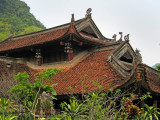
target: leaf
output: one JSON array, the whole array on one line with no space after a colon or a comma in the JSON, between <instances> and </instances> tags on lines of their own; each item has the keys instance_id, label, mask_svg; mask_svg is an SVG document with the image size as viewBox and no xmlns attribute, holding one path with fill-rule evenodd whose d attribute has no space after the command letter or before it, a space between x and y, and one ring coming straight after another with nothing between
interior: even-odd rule
<instances>
[{"instance_id":1,"label":"leaf","mask_svg":"<svg viewBox=\"0 0 160 120\"><path fill-rule=\"evenodd\" d=\"M57 98L53 96L50 97L54 100L57 100Z\"/></svg>"},{"instance_id":2,"label":"leaf","mask_svg":"<svg viewBox=\"0 0 160 120\"><path fill-rule=\"evenodd\" d=\"M154 115L156 119L157 120L159 120L158 116L155 114Z\"/></svg>"},{"instance_id":3,"label":"leaf","mask_svg":"<svg viewBox=\"0 0 160 120\"><path fill-rule=\"evenodd\" d=\"M113 89L108 89L109 92L113 92Z\"/></svg>"},{"instance_id":4,"label":"leaf","mask_svg":"<svg viewBox=\"0 0 160 120\"><path fill-rule=\"evenodd\" d=\"M10 117L9 120L12 120L18 116L12 116L14 117Z\"/></svg>"},{"instance_id":5,"label":"leaf","mask_svg":"<svg viewBox=\"0 0 160 120\"><path fill-rule=\"evenodd\" d=\"M55 91L53 88L51 92L52 94L53 95L57 95L56 91Z\"/></svg>"}]
</instances>

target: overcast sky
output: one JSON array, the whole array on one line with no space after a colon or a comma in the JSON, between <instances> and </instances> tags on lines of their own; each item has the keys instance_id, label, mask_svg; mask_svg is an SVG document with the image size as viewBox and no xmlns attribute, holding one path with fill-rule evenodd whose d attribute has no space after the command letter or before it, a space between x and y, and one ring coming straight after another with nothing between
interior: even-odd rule
<instances>
[{"instance_id":1,"label":"overcast sky","mask_svg":"<svg viewBox=\"0 0 160 120\"><path fill-rule=\"evenodd\" d=\"M160 63L160 36L159 38L160 32L160 0L21 0L26 2L31 9L30 10L31 13L48 28L49 28L66 23L70 22L71 14L74 13L76 20L85 17L86 11L88 8L92 8L92 18L102 33L105 37L110 38L115 34L118 34L117 39L120 37L118 32L123 32L123 35L130 34L130 43L135 51L136 47L141 51L143 62L144 63L152 67L156 63Z\"/></svg>"}]
</instances>

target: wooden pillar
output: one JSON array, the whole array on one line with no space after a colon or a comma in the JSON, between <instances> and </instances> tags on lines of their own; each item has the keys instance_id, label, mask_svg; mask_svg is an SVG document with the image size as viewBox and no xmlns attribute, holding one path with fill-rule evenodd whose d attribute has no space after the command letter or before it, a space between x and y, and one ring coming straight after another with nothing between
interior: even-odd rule
<instances>
[{"instance_id":1,"label":"wooden pillar","mask_svg":"<svg viewBox=\"0 0 160 120\"><path fill-rule=\"evenodd\" d=\"M73 56L73 51L71 43L67 42L69 43L65 43L64 52L67 53L68 61L71 61L73 59L74 55Z\"/></svg>"},{"instance_id":2,"label":"wooden pillar","mask_svg":"<svg viewBox=\"0 0 160 120\"><path fill-rule=\"evenodd\" d=\"M41 66L42 62L42 59L40 57L38 60L37 58L38 66Z\"/></svg>"},{"instance_id":3,"label":"wooden pillar","mask_svg":"<svg viewBox=\"0 0 160 120\"><path fill-rule=\"evenodd\" d=\"M68 54L68 61L71 61L73 59L74 55L73 56L73 51L70 51Z\"/></svg>"},{"instance_id":4,"label":"wooden pillar","mask_svg":"<svg viewBox=\"0 0 160 120\"><path fill-rule=\"evenodd\" d=\"M41 50L39 49L36 50L36 54L35 58L36 56L36 61L38 66L41 66L42 62Z\"/></svg>"}]
</instances>

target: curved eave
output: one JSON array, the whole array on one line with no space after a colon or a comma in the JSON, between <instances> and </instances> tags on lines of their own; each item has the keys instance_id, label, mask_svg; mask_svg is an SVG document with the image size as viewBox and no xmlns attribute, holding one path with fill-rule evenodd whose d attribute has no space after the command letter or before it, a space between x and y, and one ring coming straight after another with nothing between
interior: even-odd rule
<instances>
[{"instance_id":1,"label":"curved eave","mask_svg":"<svg viewBox=\"0 0 160 120\"><path fill-rule=\"evenodd\" d=\"M145 67L145 75L146 81L150 90L151 91L155 94L159 96L160 96L160 71L158 71L146 65L144 65Z\"/></svg>"},{"instance_id":2,"label":"curved eave","mask_svg":"<svg viewBox=\"0 0 160 120\"><path fill-rule=\"evenodd\" d=\"M138 88L136 89L140 89L144 92L151 92L153 95L160 96L160 77L159 78L158 74L160 75L160 72L156 70L155 70L152 68L143 64L139 64L134 68L133 72L129 78L127 78L125 83L123 84L121 84L123 85L118 87L121 88L128 88L128 86L132 86L132 84L134 84L137 86L134 86Z\"/></svg>"}]
</instances>

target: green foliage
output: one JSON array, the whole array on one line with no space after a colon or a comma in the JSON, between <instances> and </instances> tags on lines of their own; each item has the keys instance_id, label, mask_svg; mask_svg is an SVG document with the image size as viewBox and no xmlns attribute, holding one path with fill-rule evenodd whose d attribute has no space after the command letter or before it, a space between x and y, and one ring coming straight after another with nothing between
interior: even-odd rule
<instances>
[{"instance_id":1,"label":"green foliage","mask_svg":"<svg viewBox=\"0 0 160 120\"><path fill-rule=\"evenodd\" d=\"M4 98L0 98L0 111L3 113L6 111L9 103L9 100L7 100Z\"/></svg>"},{"instance_id":2,"label":"green foliage","mask_svg":"<svg viewBox=\"0 0 160 120\"><path fill-rule=\"evenodd\" d=\"M0 114L2 114L7 115L12 113L16 111L14 110L18 110L16 108L18 107L12 103L14 102L12 102L8 99L2 98L0 98Z\"/></svg>"},{"instance_id":3,"label":"green foliage","mask_svg":"<svg viewBox=\"0 0 160 120\"><path fill-rule=\"evenodd\" d=\"M160 113L157 111L158 109L152 106L148 107L150 106L145 105L145 108L140 108L135 104L134 104L132 100L137 100L142 101L147 99L148 98L152 98L152 97L149 92L148 92L140 97L141 96L138 96L133 93L127 93L119 89L113 90L114 89L109 89L108 92L102 93L96 92L84 94L82 96L83 99L81 101L72 96L70 100L69 99L69 103L65 102L64 101L61 105L62 110L63 110L62 114L59 114L58 117L53 117L53 120L59 119L72 120L81 120L79 119L88 120L126 120L130 119L139 120L152 120L148 117L151 117L152 115L152 119L159 120L158 119Z\"/></svg>"},{"instance_id":4,"label":"green foliage","mask_svg":"<svg viewBox=\"0 0 160 120\"><path fill-rule=\"evenodd\" d=\"M19 33L19 35L27 34L30 33L40 31L43 29L35 26L28 26L30 27L25 27L22 32Z\"/></svg>"},{"instance_id":5,"label":"green foliage","mask_svg":"<svg viewBox=\"0 0 160 120\"><path fill-rule=\"evenodd\" d=\"M29 81L28 79L29 77L30 76L25 73L27 72L21 73L20 72L15 76L15 80L16 80L18 84L11 88L8 92L11 93L10 98L11 99L17 102L17 103L22 102L20 103L25 103L29 100L34 98L34 96L35 96L33 92L32 85Z\"/></svg>"},{"instance_id":6,"label":"green foliage","mask_svg":"<svg viewBox=\"0 0 160 120\"><path fill-rule=\"evenodd\" d=\"M134 104L133 100L136 100L140 102L147 99L152 97L149 92L143 95L139 96L133 93L130 93L130 91L123 91L120 89L112 90L114 89L108 89L108 91L103 93L98 92L86 93L82 94L82 100L76 99L77 98L72 96L70 100L69 99L69 103L65 101L61 103L61 107L62 109L61 113L50 118L52 120L62 120L60 119L67 120L101 120L126 120L130 119L139 120L159 120L160 116L159 108L155 108L154 106L149 106L145 104L144 108L139 108L138 105ZM43 93L43 91L49 92L53 94L53 100L56 93L56 91L51 87L54 85L44 85L45 81L52 81L52 78L61 70L57 69L47 69L46 71L40 72L36 74L35 73L36 80L35 78L35 83L31 84L29 81L29 77L30 76L25 73L19 73L15 76L15 80L16 80L18 84L12 88L10 92L12 97L15 97L14 100L19 99L21 103L25 104L28 111L32 114L34 119L35 119L37 106L39 97L39 95ZM99 89L104 88L97 82L93 81L93 85ZM0 100L1 101L2 101L0 105L6 107L4 106L8 106L8 101L10 100ZM45 107L46 108L51 107L50 101L49 101L44 104L42 103ZM68 89L72 90L71 86ZM3 111L7 110L3 109ZM40 119L44 119L46 118L42 118Z\"/></svg>"},{"instance_id":7,"label":"green foliage","mask_svg":"<svg viewBox=\"0 0 160 120\"><path fill-rule=\"evenodd\" d=\"M143 95L140 97L141 101L147 99L148 98L152 98L152 95L151 97L150 92L147 92L147 93Z\"/></svg>"},{"instance_id":8,"label":"green foliage","mask_svg":"<svg viewBox=\"0 0 160 120\"><path fill-rule=\"evenodd\" d=\"M33 84L29 82L29 74L28 76L25 72L23 73L18 73L15 77L16 82L17 80L17 85L16 85L9 90L10 91L7 91L11 93L10 98L15 101L16 101L16 103L26 107L25 108L33 115L34 120L35 120L36 115L36 111L39 99L40 99L40 95L42 95L43 91L45 92L47 91L53 94L51 95L52 99L57 99L54 96L56 95L56 91L51 87L54 85L47 85L43 83L47 81L52 81L52 79L57 73L58 72L62 70L56 69L47 69L46 71L40 72L36 74L35 73L36 80L35 78L35 83L33 83ZM45 107L51 107L50 104L50 102L47 102L45 105ZM21 107L20 107L21 109L23 108Z\"/></svg>"},{"instance_id":9,"label":"green foliage","mask_svg":"<svg viewBox=\"0 0 160 120\"><path fill-rule=\"evenodd\" d=\"M14 34L17 35L27 34L28 33L38 31L46 28L30 13L30 9L25 2L18 0L0 0L0 33L0 41L1 41L9 37L10 33L10 31L14 31Z\"/></svg>"},{"instance_id":10,"label":"green foliage","mask_svg":"<svg viewBox=\"0 0 160 120\"><path fill-rule=\"evenodd\" d=\"M83 113L82 107L82 103L80 103L77 99L73 98L69 100L70 103L69 104L66 102L61 103L61 107L63 111L64 110L63 114L65 118L65 120L72 120L76 118L76 117L81 118L79 117L83 115L80 114Z\"/></svg>"},{"instance_id":11,"label":"green foliage","mask_svg":"<svg viewBox=\"0 0 160 120\"><path fill-rule=\"evenodd\" d=\"M1 20L0 23L0 41L6 39L8 36L9 38L11 28L11 24L3 23Z\"/></svg>"},{"instance_id":12,"label":"green foliage","mask_svg":"<svg viewBox=\"0 0 160 120\"><path fill-rule=\"evenodd\" d=\"M50 117L50 120L61 120L61 115L60 114L55 116Z\"/></svg>"},{"instance_id":13,"label":"green foliage","mask_svg":"<svg viewBox=\"0 0 160 120\"><path fill-rule=\"evenodd\" d=\"M15 80L16 80L18 84L11 88L8 92L11 93L10 98L11 99L17 102L17 103L21 102L20 103L31 105L32 101L34 100L37 93L38 91L40 95L43 91L50 92L52 93L52 98L55 99L56 92L53 88L52 89L53 85L57 85L55 84L49 85L45 85L44 82L47 81L51 81L52 79L56 74L56 73L60 71L61 70L59 70L55 68L56 69L47 69L46 71L40 72L35 75L36 76L35 83L33 83L33 84L29 82L29 74L28 76L25 72L23 73L19 73L15 76Z\"/></svg>"},{"instance_id":14,"label":"green foliage","mask_svg":"<svg viewBox=\"0 0 160 120\"><path fill-rule=\"evenodd\" d=\"M17 120L15 118L18 116L8 115L7 117L3 112L3 115L0 115L0 120Z\"/></svg>"},{"instance_id":15,"label":"green foliage","mask_svg":"<svg viewBox=\"0 0 160 120\"><path fill-rule=\"evenodd\" d=\"M159 70L160 70L160 64L158 65L156 65L156 69Z\"/></svg>"},{"instance_id":16,"label":"green foliage","mask_svg":"<svg viewBox=\"0 0 160 120\"><path fill-rule=\"evenodd\" d=\"M148 106L146 103L145 106L144 110L145 110L143 115L143 119L146 120L159 120L160 116L160 112L158 110L160 109L153 106Z\"/></svg>"}]
</instances>

